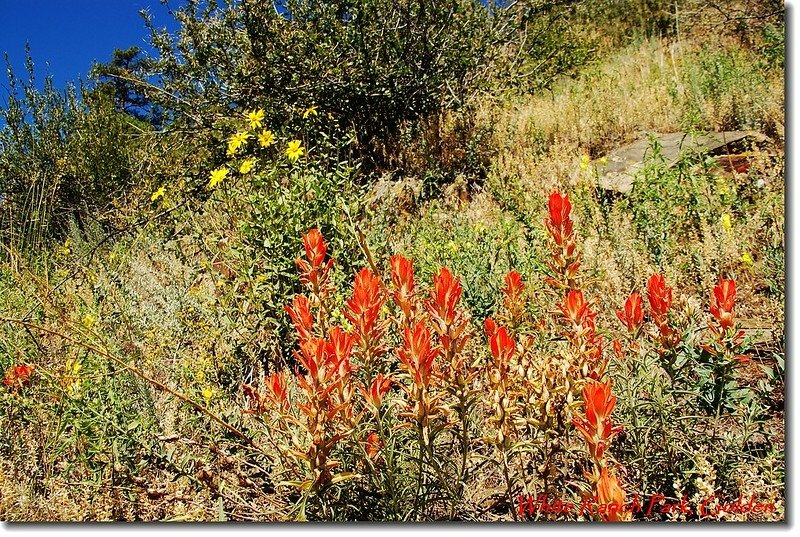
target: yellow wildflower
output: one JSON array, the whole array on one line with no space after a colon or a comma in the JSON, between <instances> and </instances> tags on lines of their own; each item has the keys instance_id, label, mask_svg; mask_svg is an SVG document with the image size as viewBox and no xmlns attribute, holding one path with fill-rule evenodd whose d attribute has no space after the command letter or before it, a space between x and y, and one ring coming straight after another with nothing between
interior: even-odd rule
<instances>
[{"instance_id":1,"label":"yellow wildflower","mask_svg":"<svg viewBox=\"0 0 800 537\"><path fill-rule=\"evenodd\" d=\"M79 397L82 384L80 374L82 368L82 364L80 360L71 358L66 361L65 369L66 374L63 380L63 384L66 390L68 397L73 398Z\"/></svg>"},{"instance_id":2,"label":"yellow wildflower","mask_svg":"<svg viewBox=\"0 0 800 537\"><path fill-rule=\"evenodd\" d=\"M71 246L72 244L70 239L66 239L61 248L60 253L64 256L69 256L71 253Z\"/></svg>"},{"instance_id":3,"label":"yellow wildflower","mask_svg":"<svg viewBox=\"0 0 800 537\"><path fill-rule=\"evenodd\" d=\"M311 116L317 116L318 114L316 106L312 105L304 111L303 116L304 120Z\"/></svg>"},{"instance_id":4,"label":"yellow wildflower","mask_svg":"<svg viewBox=\"0 0 800 537\"><path fill-rule=\"evenodd\" d=\"M730 232L732 228L732 222L731 217L729 213L726 213L722 215L721 219L721 223L722 227L727 231Z\"/></svg>"},{"instance_id":5,"label":"yellow wildflower","mask_svg":"<svg viewBox=\"0 0 800 537\"><path fill-rule=\"evenodd\" d=\"M213 189L217 185L223 180L227 177L229 171L226 167L221 167L211 172L208 187Z\"/></svg>"},{"instance_id":6,"label":"yellow wildflower","mask_svg":"<svg viewBox=\"0 0 800 537\"><path fill-rule=\"evenodd\" d=\"M263 130L258 137L258 141L261 147L266 148L270 146L275 142L275 138L273 134L270 130Z\"/></svg>"},{"instance_id":7,"label":"yellow wildflower","mask_svg":"<svg viewBox=\"0 0 800 537\"><path fill-rule=\"evenodd\" d=\"M590 157L585 154L581 156L580 161L580 168L583 170L587 170L589 167L591 160L590 162Z\"/></svg>"},{"instance_id":8,"label":"yellow wildflower","mask_svg":"<svg viewBox=\"0 0 800 537\"><path fill-rule=\"evenodd\" d=\"M243 161L240 166L239 173L243 175L249 173L253 168L255 164L255 159L251 158Z\"/></svg>"},{"instance_id":9,"label":"yellow wildflower","mask_svg":"<svg viewBox=\"0 0 800 537\"><path fill-rule=\"evenodd\" d=\"M93 328L97 321L97 318L91 314L87 314L83 317L82 322L85 327L89 329Z\"/></svg>"},{"instance_id":10,"label":"yellow wildflower","mask_svg":"<svg viewBox=\"0 0 800 537\"><path fill-rule=\"evenodd\" d=\"M247 132L239 132L232 134L228 141L228 155L233 155L246 143L250 136Z\"/></svg>"},{"instance_id":11,"label":"yellow wildflower","mask_svg":"<svg viewBox=\"0 0 800 537\"><path fill-rule=\"evenodd\" d=\"M251 129L261 128L265 113L263 109L259 109L255 111L251 111L247 114L247 118Z\"/></svg>"},{"instance_id":12,"label":"yellow wildflower","mask_svg":"<svg viewBox=\"0 0 800 537\"><path fill-rule=\"evenodd\" d=\"M151 194L151 202L156 200L161 197L164 196L165 192L165 185L163 185Z\"/></svg>"},{"instance_id":13,"label":"yellow wildflower","mask_svg":"<svg viewBox=\"0 0 800 537\"><path fill-rule=\"evenodd\" d=\"M288 145L286 150L286 154L289 160L293 162L297 161L304 153L304 149L300 140L292 140Z\"/></svg>"},{"instance_id":14,"label":"yellow wildflower","mask_svg":"<svg viewBox=\"0 0 800 537\"><path fill-rule=\"evenodd\" d=\"M744 265L748 267L752 267L754 262L752 257L751 256L748 252L744 252L741 256L741 260Z\"/></svg>"},{"instance_id":15,"label":"yellow wildflower","mask_svg":"<svg viewBox=\"0 0 800 537\"><path fill-rule=\"evenodd\" d=\"M214 394L213 389L207 386L205 387L204 387L201 393L201 394L206 401L207 402L212 398Z\"/></svg>"}]
</instances>

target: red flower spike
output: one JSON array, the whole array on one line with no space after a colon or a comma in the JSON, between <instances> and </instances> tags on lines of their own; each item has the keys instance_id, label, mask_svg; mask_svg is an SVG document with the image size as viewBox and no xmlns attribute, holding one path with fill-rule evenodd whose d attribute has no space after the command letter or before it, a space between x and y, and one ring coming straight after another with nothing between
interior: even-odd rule
<instances>
[{"instance_id":1,"label":"red flower spike","mask_svg":"<svg viewBox=\"0 0 800 537\"><path fill-rule=\"evenodd\" d=\"M384 302L384 297L382 292L380 280L367 268L363 268L356 276L354 283L353 295L346 301L347 309L344 314L354 326L354 331L361 336L371 336L376 326L380 309Z\"/></svg>"},{"instance_id":2,"label":"red flower spike","mask_svg":"<svg viewBox=\"0 0 800 537\"><path fill-rule=\"evenodd\" d=\"M624 309L616 312L616 314L621 323L627 328L630 333L635 335L643 324L643 313L641 296L634 291L628 298L625 303Z\"/></svg>"},{"instance_id":3,"label":"red flower spike","mask_svg":"<svg viewBox=\"0 0 800 537\"><path fill-rule=\"evenodd\" d=\"M664 319L672 304L672 288L667 286L663 275L659 274L655 274L650 277L647 284L649 304L653 314L654 319Z\"/></svg>"},{"instance_id":4,"label":"red flower spike","mask_svg":"<svg viewBox=\"0 0 800 537\"><path fill-rule=\"evenodd\" d=\"M327 246L321 234L318 229L314 228L302 237L303 241L306 259L297 259L295 262L301 273L301 283L311 285L316 293L325 294L328 290L326 285L329 273L333 265L333 258L324 264L324 259L327 252Z\"/></svg>"},{"instance_id":5,"label":"red flower spike","mask_svg":"<svg viewBox=\"0 0 800 537\"><path fill-rule=\"evenodd\" d=\"M516 271L510 271L505 278L505 287L501 290L505 296L505 303L506 307L515 319L520 314L524 305L523 300L523 294L525 287L520 274Z\"/></svg>"},{"instance_id":6,"label":"red flower spike","mask_svg":"<svg viewBox=\"0 0 800 537\"><path fill-rule=\"evenodd\" d=\"M625 352L622 347L620 341L615 339L614 341L613 339L612 345L613 351L616 357L621 360L625 358Z\"/></svg>"},{"instance_id":7,"label":"red flower spike","mask_svg":"<svg viewBox=\"0 0 800 537\"><path fill-rule=\"evenodd\" d=\"M312 337L300 343L300 352L292 351L298 362L306 369L312 380L320 384L324 384L329 377L331 372L326 366L329 359L326 347L326 342L323 338Z\"/></svg>"},{"instance_id":8,"label":"red flower spike","mask_svg":"<svg viewBox=\"0 0 800 537\"><path fill-rule=\"evenodd\" d=\"M390 258L391 273L391 280L396 290L393 294L396 303L403 313L406 319L410 319L413 306L413 298L415 294L415 284L413 266L413 262L400 255L395 255Z\"/></svg>"},{"instance_id":9,"label":"red flower spike","mask_svg":"<svg viewBox=\"0 0 800 537\"><path fill-rule=\"evenodd\" d=\"M30 377L34 370L34 366L22 363L8 368L3 379L3 385L7 386L9 390L14 391L28 385L30 382Z\"/></svg>"},{"instance_id":10,"label":"red flower spike","mask_svg":"<svg viewBox=\"0 0 800 537\"><path fill-rule=\"evenodd\" d=\"M258 391L248 384L243 384L242 387L245 397L248 402L248 409L244 411L244 413L257 414L263 414L266 410L264 401Z\"/></svg>"},{"instance_id":11,"label":"red flower spike","mask_svg":"<svg viewBox=\"0 0 800 537\"><path fill-rule=\"evenodd\" d=\"M486 318L484 322L484 326L487 338L490 339L494 336L498 329L496 322L491 318Z\"/></svg>"},{"instance_id":12,"label":"red flower spike","mask_svg":"<svg viewBox=\"0 0 800 537\"><path fill-rule=\"evenodd\" d=\"M607 467L603 466L601 472L600 478L596 484L597 498L598 504L604 506L604 509L600 510L600 516L604 521L617 522L628 520L630 514L624 510L625 500L625 493L615 476L609 473Z\"/></svg>"},{"instance_id":13,"label":"red flower spike","mask_svg":"<svg viewBox=\"0 0 800 537\"><path fill-rule=\"evenodd\" d=\"M715 319L719 322L724 331L734 326L734 314L736 290L735 280L721 279L718 285L713 288L711 298L710 312Z\"/></svg>"},{"instance_id":14,"label":"red flower spike","mask_svg":"<svg viewBox=\"0 0 800 537\"><path fill-rule=\"evenodd\" d=\"M275 372L265 378L266 387L268 391L267 396L272 402L279 406L284 410L288 410L289 406L289 402L287 396L287 390L284 381L284 377L281 373Z\"/></svg>"},{"instance_id":15,"label":"red flower spike","mask_svg":"<svg viewBox=\"0 0 800 537\"><path fill-rule=\"evenodd\" d=\"M569 291L565 300L564 304L559 306L566 319L570 320L574 324L580 326L589 325L593 325L593 320L596 315L589 308L588 302L586 302L582 291L578 289L574 289Z\"/></svg>"},{"instance_id":16,"label":"red flower spike","mask_svg":"<svg viewBox=\"0 0 800 537\"><path fill-rule=\"evenodd\" d=\"M303 238L303 240L306 257L311 264L313 268L318 268L322 266L327 250L327 246L320 232L317 228L312 228Z\"/></svg>"},{"instance_id":17,"label":"red flower spike","mask_svg":"<svg viewBox=\"0 0 800 537\"><path fill-rule=\"evenodd\" d=\"M490 350L495 361L502 368L508 365L515 350L515 342L509 335L505 327L501 327L491 336L489 342Z\"/></svg>"},{"instance_id":18,"label":"red flower spike","mask_svg":"<svg viewBox=\"0 0 800 537\"><path fill-rule=\"evenodd\" d=\"M548 203L549 217L545 223L554 240L559 246L563 245L565 239L567 239L572 235L573 225L570 215L571 211L571 204L568 195L563 195L558 192L553 192L549 197Z\"/></svg>"},{"instance_id":19,"label":"red flower spike","mask_svg":"<svg viewBox=\"0 0 800 537\"><path fill-rule=\"evenodd\" d=\"M427 304L430 312L440 325L449 326L453 324L456 316L456 307L461 296L463 290L460 283L460 279L455 277L446 267L442 267L437 275L434 276L434 286L431 292L431 299Z\"/></svg>"},{"instance_id":20,"label":"red flower spike","mask_svg":"<svg viewBox=\"0 0 800 537\"><path fill-rule=\"evenodd\" d=\"M369 387L366 390L362 388L362 392L366 401L374 410L378 410L380 407L384 397L391 387L392 382L392 378L379 373L373 380Z\"/></svg>"},{"instance_id":21,"label":"red flower spike","mask_svg":"<svg viewBox=\"0 0 800 537\"><path fill-rule=\"evenodd\" d=\"M331 359L331 364L337 371L339 377L344 378L353 370L350 360L351 352L356 340L356 336L343 330L339 327L335 327L330 331L328 341L326 344L326 350Z\"/></svg>"},{"instance_id":22,"label":"red flower spike","mask_svg":"<svg viewBox=\"0 0 800 537\"><path fill-rule=\"evenodd\" d=\"M429 386L435 358L439 355L439 349L431 347L431 334L422 322L417 322L413 329L407 327L404 332L404 346L398 350L398 355L403 365L419 389Z\"/></svg>"},{"instance_id":23,"label":"red flower spike","mask_svg":"<svg viewBox=\"0 0 800 537\"><path fill-rule=\"evenodd\" d=\"M616 402L616 397L611 393L611 380L604 383L594 380L585 385L583 391L583 397L585 409L585 417L577 416L573 419L573 423L588 444L590 453L597 461L601 460L605 451L613 437L622 430L622 426L614 426L610 417Z\"/></svg>"},{"instance_id":24,"label":"red flower spike","mask_svg":"<svg viewBox=\"0 0 800 537\"><path fill-rule=\"evenodd\" d=\"M299 338L301 342L311 337L314 319L310 309L310 302L306 296L298 295L293 299L292 306L286 305L285 309L289 315L293 322Z\"/></svg>"},{"instance_id":25,"label":"red flower spike","mask_svg":"<svg viewBox=\"0 0 800 537\"><path fill-rule=\"evenodd\" d=\"M369 458L374 460L378 455L380 450L383 446L383 443L378 433L373 431L368 436L366 442L365 450Z\"/></svg>"}]
</instances>

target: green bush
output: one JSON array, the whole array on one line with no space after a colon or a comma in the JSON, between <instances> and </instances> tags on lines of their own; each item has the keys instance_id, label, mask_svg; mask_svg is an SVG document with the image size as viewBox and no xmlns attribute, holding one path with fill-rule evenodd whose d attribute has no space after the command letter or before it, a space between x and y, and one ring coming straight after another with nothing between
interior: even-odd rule
<instances>
[{"instance_id":1,"label":"green bush","mask_svg":"<svg viewBox=\"0 0 800 537\"><path fill-rule=\"evenodd\" d=\"M126 115L117 113L110 98L82 86L77 91L73 85L62 91L57 90L50 78L45 79L42 89L38 89L32 60L28 57L28 81L18 80L9 67L9 97L0 111L0 206L0 242L22 251L36 251L51 239L64 237L71 220L83 226L93 219L107 224L115 220L114 201L122 198L135 184L135 134L141 133L143 128Z\"/></svg>"},{"instance_id":2,"label":"green bush","mask_svg":"<svg viewBox=\"0 0 800 537\"><path fill-rule=\"evenodd\" d=\"M192 0L175 13L181 27L175 36L153 28L152 43L160 54L151 71L161 89L147 95L182 122L205 128L232 109L264 108L271 125L287 127L298 111L315 105L320 113L339 123L344 132L353 132L358 143L353 149L374 164L396 165L395 157L402 148L401 133L422 120L430 120L447 111L463 109L490 81L511 77L541 82L563 71L571 61L564 33L564 6L575 2L530 0L503 7L475 0L418 1L342 0L331 2L227 0L223 2Z\"/></svg>"}]
</instances>

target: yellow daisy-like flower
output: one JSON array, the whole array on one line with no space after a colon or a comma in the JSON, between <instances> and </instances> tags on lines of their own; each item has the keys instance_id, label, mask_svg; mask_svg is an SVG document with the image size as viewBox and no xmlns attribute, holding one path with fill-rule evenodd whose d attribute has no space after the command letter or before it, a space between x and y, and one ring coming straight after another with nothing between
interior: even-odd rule
<instances>
[{"instance_id":1,"label":"yellow daisy-like flower","mask_svg":"<svg viewBox=\"0 0 800 537\"><path fill-rule=\"evenodd\" d=\"M292 140L288 145L286 150L286 154L289 160L293 162L297 161L304 153L304 149L300 140Z\"/></svg>"},{"instance_id":2,"label":"yellow daisy-like flower","mask_svg":"<svg viewBox=\"0 0 800 537\"><path fill-rule=\"evenodd\" d=\"M247 141L250 137L250 134L246 132L237 132L230 137L228 141L228 154L231 155L235 154Z\"/></svg>"},{"instance_id":3,"label":"yellow daisy-like flower","mask_svg":"<svg viewBox=\"0 0 800 537\"><path fill-rule=\"evenodd\" d=\"M744 252L741 256L741 260L744 265L748 267L752 267L754 262L752 257L751 256L748 252Z\"/></svg>"},{"instance_id":4,"label":"yellow daisy-like flower","mask_svg":"<svg viewBox=\"0 0 800 537\"><path fill-rule=\"evenodd\" d=\"M65 386L68 397L73 398L79 397L82 384L80 376L82 365L81 361L77 359L67 359L65 366L65 376L63 380L63 385Z\"/></svg>"},{"instance_id":5,"label":"yellow daisy-like flower","mask_svg":"<svg viewBox=\"0 0 800 537\"><path fill-rule=\"evenodd\" d=\"M155 201L161 197L163 197L165 193L165 186L163 185L151 194L151 202Z\"/></svg>"},{"instance_id":6,"label":"yellow daisy-like flower","mask_svg":"<svg viewBox=\"0 0 800 537\"><path fill-rule=\"evenodd\" d=\"M214 393L213 389L207 386L205 387L204 387L201 393L203 397L207 402L213 397Z\"/></svg>"},{"instance_id":7,"label":"yellow daisy-like flower","mask_svg":"<svg viewBox=\"0 0 800 537\"><path fill-rule=\"evenodd\" d=\"M97 321L97 318L91 314L87 314L83 317L82 322L85 327L89 329L93 328Z\"/></svg>"},{"instance_id":8,"label":"yellow daisy-like flower","mask_svg":"<svg viewBox=\"0 0 800 537\"><path fill-rule=\"evenodd\" d=\"M582 170L586 170L589 168L590 164L590 157L585 154L581 156L580 161L580 167Z\"/></svg>"},{"instance_id":9,"label":"yellow daisy-like flower","mask_svg":"<svg viewBox=\"0 0 800 537\"><path fill-rule=\"evenodd\" d=\"M732 221L731 217L729 213L726 213L722 215L720 222L722 226L726 231L730 232L732 228Z\"/></svg>"},{"instance_id":10,"label":"yellow daisy-like flower","mask_svg":"<svg viewBox=\"0 0 800 537\"><path fill-rule=\"evenodd\" d=\"M266 148L270 146L275 142L275 138L273 134L270 130L263 130L258 137L258 141L261 147Z\"/></svg>"},{"instance_id":11,"label":"yellow daisy-like flower","mask_svg":"<svg viewBox=\"0 0 800 537\"><path fill-rule=\"evenodd\" d=\"M243 161L239 168L239 173L243 175L249 173L254 167L255 163L255 159L251 158Z\"/></svg>"},{"instance_id":12,"label":"yellow daisy-like flower","mask_svg":"<svg viewBox=\"0 0 800 537\"><path fill-rule=\"evenodd\" d=\"M213 188L226 178L229 172L228 168L222 167L212 171L210 175L210 179L208 185L209 188Z\"/></svg>"},{"instance_id":13,"label":"yellow daisy-like flower","mask_svg":"<svg viewBox=\"0 0 800 537\"><path fill-rule=\"evenodd\" d=\"M250 111L247 115L247 118L251 129L261 128L265 113L263 109L259 109L254 111Z\"/></svg>"},{"instance_id":14,"label":"yellow daisy-like flower","mask_svg":"<svg viewBox=\"0 0 800 537\"><path fill-rule=\"evenodd\" d=\"M312 105L304 111L303 116L304 120L311 116L317 116L318 114L316 106Z\"/></svg>"}]
</instances>

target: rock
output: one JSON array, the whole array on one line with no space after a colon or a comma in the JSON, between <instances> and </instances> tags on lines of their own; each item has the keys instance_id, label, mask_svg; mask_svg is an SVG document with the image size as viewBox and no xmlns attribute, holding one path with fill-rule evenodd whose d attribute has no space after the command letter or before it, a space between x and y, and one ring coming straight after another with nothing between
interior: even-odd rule
<instances>
[{"instance_id":1,"label":"rock","mask_svg":"<svg viewBox=\"0 0 800 537\"><path fill-rule=\"evenodd\" d=\"M762 134L755 131L724 131L698 135L693 135L681 132L655 135L662 148L662 155L668 169L679 161L682 154L688 151L703 152L713 155L732 152L734 147L744 142L763 142L768 139ZM648 157L652 143L649 137L615 149L593 164L598 175L598 187L625 194L631 192L636 173L643 168ZM739 168L745 164L740 161Z\"/></svg>"}]
</instances>

